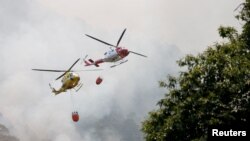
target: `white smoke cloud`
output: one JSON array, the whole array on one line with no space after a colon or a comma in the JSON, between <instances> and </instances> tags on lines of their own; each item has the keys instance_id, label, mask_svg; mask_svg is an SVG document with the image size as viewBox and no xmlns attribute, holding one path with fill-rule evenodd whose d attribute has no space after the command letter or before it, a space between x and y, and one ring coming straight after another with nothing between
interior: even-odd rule
<instances>
[{"instance_id":1,"label":"white smoke cloud","mask_svg":"<svg viewBox=\"0 0 250 141\"><path fill-rule=\"evenodd\" d=\"M205 3L199 7L194 3L201 3L196 0L187 3L191 8L185 7L181 1L174 2L161 0L157 1L145 1L141 0L131 1L116 0L102 1L90 0L82 1L77 0L69 1L64 0L44 1L13 0L9 1L0 0L0 57L1 61L0 94L0 110L5 120L0 120L9 130L15 136L22 141L67 141L71 140L102 141L122 140L120 141L134 140L138 141L143 139L140 129L140 123L155 106L157 102L163 95L165 91L158 88L158 81L164 78L167 74L175 74L179 71L175 61L191 50L203 50L208 43L215 40L216 30L214 26L218 27L218 23L229 23L233 21L232 13L227 13L223 11L232 11L239 2L224 0L227 4L215 1ZM120 44L133 51L145 54L149 57L145 58L131 54L127 57L128 62L115 68L97 72L80 72L81 80L84 84L81 90L72 96L67 93L56 96L52 96L48 83L52 83L56 87L60 87L60 81L55 82L54 79L61 74L42 72L32 72L30 68L66 69L79 57L83 57L87 54L94 59L100 58L108 48L101 44L84 36L85 33L92 35L111 43L115 44L124 28L127 30ZM70 113L75 110L79 111L80 119L78 123L73 123ZM220 14L213 13L208 23L193 23L188 19L205 22L208 12L213 10ZM100 74L105 79L100 86L95 85L95 80ZM75 69L85 69L82 64L77 64ZM198 10L193 12L191 5ZM104 68L110 65L103 64ZM204 8L204 12L198 12ZM186 17L189 13L190 17Z\"/></svg>"}]
</instances>

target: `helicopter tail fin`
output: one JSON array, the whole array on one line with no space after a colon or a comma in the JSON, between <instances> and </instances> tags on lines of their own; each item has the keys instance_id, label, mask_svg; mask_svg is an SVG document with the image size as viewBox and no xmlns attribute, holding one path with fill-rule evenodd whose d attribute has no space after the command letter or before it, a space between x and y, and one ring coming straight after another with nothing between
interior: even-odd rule
<instances>
[{"instance_id":1,"label":"helicopter tail fin","mask_svg":"<svg viewBox=\"0 0 250 141\"><path fill-rule=\"evenodd\" d=\"M84 63L85 61L85 66L96 65L94 66L99 67L98 63L97 63L91 59L88 59L88 61L85 60Z\"/></svg>"},{"instance_id":2,"label":"helicopter tail fin","mask_svg":"<svg viewBox=\"0 0 250 141\"><path fill-rule=\"evenodd\" d=\"M84 60L85 66L89 66L94 64L93 63L88 61Z\"/></svg>"},{"instance_id":3,"label":"helicopter tail fin","mask_svg":"<svg viewBox=\"0 0 250 141\"><path fill-rule=\"evenodd\" d=\"M93 65L94 61L91 59L89 59L89 63L90 61Z\"/></svg>"},{"instance_id":4,"label":"helicopter tail fin","mask_svg":"<svg viewBox=\"0 0 250 141\"><path fill-rule=\"evenodd\" d=\"M96 65L94 66L99 67L99 64L98 66L99 62L100 61L96 61L96 62L91 59L89 59L89 62L91 62L91 64Z\"/></svg>"},{"instance_id":5,"label":"helicopter tail fin","mask_svg":"<svg viewBox=\"0 0 250 141\"><path fill-rule=\"evenodd\" d=\"M58 94L62 91L57 91L56 89L51 86L51 84L49 84L50 87L52 91L56 96Z\"/></svg>"}]
</instances>

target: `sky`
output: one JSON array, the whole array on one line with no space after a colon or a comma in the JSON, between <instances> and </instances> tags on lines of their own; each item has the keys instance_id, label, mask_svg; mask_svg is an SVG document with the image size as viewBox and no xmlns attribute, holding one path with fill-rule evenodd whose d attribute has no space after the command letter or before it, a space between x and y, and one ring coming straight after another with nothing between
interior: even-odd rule
<instances>
[{"instance_id":1,"label":"sky","mask_svg":"<svg viewBox=\"0 0 250 141\"><path fill-rule=\"evenodd\" d=\"M72 0L0 0L0 58L1 62L0 87L0 125L8 130L9 141L18 139L22 141L69 141L73 140L78 141L138 141L143 140L143 135L140 130L142 121L148 117L148 112L157 109L156 103L165 96L166 90L158 87L158 80L164 80L168 74L177 76L180 69L175 62L188 54L195 54L200 53L220 39L217 32L218 27L222 25L240 27L240 23L233 17L238 13L233 11L243 0L191 0L187 1L179 0ZM55 73L30 71L34 68L55 69L68 69L77 58L82 58L86 55L95 60L103 57L103 53L110 48L85 36L84 34L92 35L113 44L117 41L124 28L128 28L119 45L148 56L145 58L131 54L127 57L128 62L114 68L108 69L111 64L102 64L103 71L85 72L80 73L81 81L84 85L80 91L76 93L72 91L56 96L52 94L48 84L51 83L55 88L60 88L60 81L54 81L61 74ZM72 111L78 111L81 119L76 123L72 122L71 115ZM96 85L95 81L98 76L104 77L102 85ZM73 69L87 69L81 61Z\"/></svg>"}]
</instances>

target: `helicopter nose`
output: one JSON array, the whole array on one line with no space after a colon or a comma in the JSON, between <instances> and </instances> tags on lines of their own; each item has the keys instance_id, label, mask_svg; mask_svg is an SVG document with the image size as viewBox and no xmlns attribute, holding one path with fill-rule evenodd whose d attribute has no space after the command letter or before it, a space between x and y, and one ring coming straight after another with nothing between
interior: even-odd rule
<instances>
[{"instance_id":1,"label":"helicopter nose","mask_svg":"<svg viewBox=\"0 0 250 141\"><path fill-rule=\"evenodd\" d=\"M128 55L129 53L130 52L126 49L123 49L122 53L124 57Z\"/></svg>"},{"instance_id":2,"label":"helicopter nose","mask_svg":"<svg viewBox=\"0 0 250 141\"><path fill-rule=\"evenodd\" d=\"M73 78L74 79L78 81L80 80L80 76L78 74L74 73Z\"/></svg>"},{"instance_id":3,"label":"helicopter nose","mask_svg":"<svg viewBox=\"0 0 250 141\"><path fill-rule=\"evenodd\" d=\"M129 51L128 50L123 48L124 49L121 48L119 48L116 50L120 57L124 58L125 57L129 54Z\"/></svg>"}]
</instances>

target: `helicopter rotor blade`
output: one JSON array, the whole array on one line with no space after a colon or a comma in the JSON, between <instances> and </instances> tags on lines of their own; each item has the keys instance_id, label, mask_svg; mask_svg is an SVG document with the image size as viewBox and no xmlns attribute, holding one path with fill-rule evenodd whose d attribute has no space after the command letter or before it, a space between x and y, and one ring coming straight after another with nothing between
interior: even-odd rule
<instances>
[{"instance_id":1,"label":"helicopter rotor blade","mask_svg":"<svg viewBox=\"0 0 250 141\"><path fill-rule=\"evenodd\" d=\"M64 73L55 79L56 80L60 79L62 77L67 73L70 71L65 71Z\"/></svg>"},{"instance_id":2,"label":"helicopter rotor blade","mask_svg":"<svg viewBox=\"0 0 250 141\"><path fill-rule=\"evenodd\" d=\"M85 59L89 56L88 55L84 55L86 56L82 59L85 60L87 60Z\"/></svg>"},{"instance_id":3,"label":"helicopter rotor blade","mask_svg":"<svg viewBox=\"0 0 250 141\"><path fill-rule=\"evenodd\" d=\"M121 40L126 30L126 28L125 28L122 33L116 45L116 47L118 47Z\"/></svg>"},{"instance_id":4,"label":"helicopter rotor blade","mask_svg":"<svg viewBox=\"0 0 250 141\"><path fill-rule=\"evenodd\" d=\"M54 72L64 72L68 70L56 70L42 69L33 69L31 70L37 71L41 71Z\"/></svg>"},{"instance_id":5,"label":"helicopter rotor blade","mask_svg":"<svg viewBox=\"0 0 250 141\"><path fill-rule=\"evenodd\" d=\"M40 71L53 72L65 72L68 70L57 70L43 69L31 69L34 71ZM91 69L89 70L71 70L67 72L77 72L90 71L100 71L104 69Z\"/></svg>"},{"instance_id":6,"label":"helicopter rotor blade","mask_svg":"<svg viewBox=\"0 0 250 141\"><path fill-rule=\"evenodd\" d=\"M115 47L117 47L109 43L103 41L94 37L87 34L84 34L87 36L93 39L105 44L109 46Z\"/></svg>"},{"instance_id":7,"label":"helicopter rotor blade","mask_svg":"<svg viewBox=\"0 0 250 141\"><path fill-rule=\"evenodd\" d=\"M74 63L75 64L71 65L71 67L61 75L57 78L55 79L57 80L64 76L65 74L71 71L71 70L74 66L80 59L79 57Z\"/></svg>"},{"instance_id":8,"label":"helicopter rotor blade","mask_svg":"<svg viewBox=\"0 0 250 141\"><path fill-rule=\"evenodd\" d=\"M91 71L100 71L104 69L91 69L89 70L72 70L69 72L78 72Z\"/></svg>"},{"instance_id":9,"label":"helicopter rotor blade","mask_svg":"<svg viewBox=\"0 0 250 141\"><path fill-rule=\"evenodd\" d=\"M129 52L143 57L148 57L144 55L136 52L130 51Z\"/></svg>"}]
</instances>

